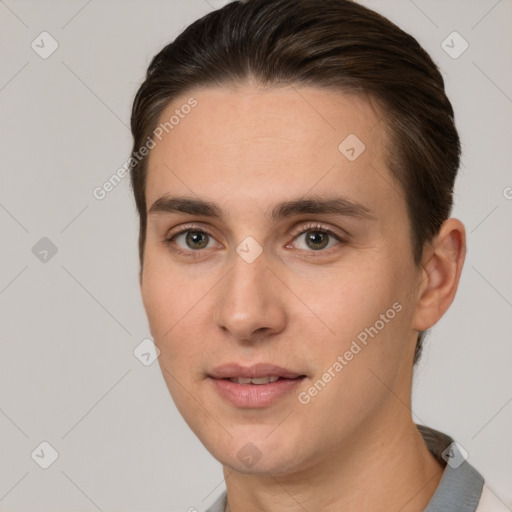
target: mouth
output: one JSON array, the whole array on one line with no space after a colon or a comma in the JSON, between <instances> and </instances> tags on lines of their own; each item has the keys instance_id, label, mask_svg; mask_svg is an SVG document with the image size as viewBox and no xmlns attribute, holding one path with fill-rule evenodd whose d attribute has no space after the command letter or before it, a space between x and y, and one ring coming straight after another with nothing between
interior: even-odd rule
<instances>
[{"instance_id":1,"label":"mouth","mask_svg":"<svg viewBox=\"0 0 512 512\"><path fill-rule=\"evenodd\" d=\"M285 378L274 375L270 376L267 376L255 378L243 377L237 377L229 378L228 381L238 384L244 384L263 385L275 382L279 380L283 380ZM293 379L285 379L288 380L295 380ZM295 378L300 378L299 376Z\"/></svg>"},{"instance_id":2,"label":"mouth","mask_svg":"<svg viewBox=\"0 0 512 512\"><path fill-rule=\"evenodd\" d=\"M294 379L307 376L304 374L297 372L269 363L261 363L250 366L243 366L237 363L229 363L217 367L210 372L209 377L220 379L235 379L233 382L243 380L245 382L237 382L241 384L246 384L250 382L254 384L268 384L267 379L271 382L275 382L279 379Z\"/></svg>"},{"instance_id":3,"label":"mouth","mask_svg":"<svg viewBox=\"0 0 512 512\"><path fill-rule=\"evenodd\" d=\"M220 396L239 408L255 408L268 406L283 398L296 388L308 376L304 374L271 364L259 364L247 367L242 366L236 363L231 363L216 368L208 375Z\"/></svg>"}]
</instances>

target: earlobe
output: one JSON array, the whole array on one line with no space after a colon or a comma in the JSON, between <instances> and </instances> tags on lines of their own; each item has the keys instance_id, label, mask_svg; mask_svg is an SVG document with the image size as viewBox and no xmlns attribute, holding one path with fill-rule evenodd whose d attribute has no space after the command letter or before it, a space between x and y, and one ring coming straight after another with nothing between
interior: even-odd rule
<instances>
[{"instance_id":1,"label":"earlobe","mask_svg":"<svg viewBox=\"0 0 512 512\"><path fill-rule=\"evenodd\" d=\"M422 263L423 271L423 282L419 289L413 324L413 328L419 331L427 330L435 324L443 315L453 301L458 285L464 262L466 249L465 228L459 220L452 218L444 222L438 234L431 244Z\"/></svg>"}]
</instances>

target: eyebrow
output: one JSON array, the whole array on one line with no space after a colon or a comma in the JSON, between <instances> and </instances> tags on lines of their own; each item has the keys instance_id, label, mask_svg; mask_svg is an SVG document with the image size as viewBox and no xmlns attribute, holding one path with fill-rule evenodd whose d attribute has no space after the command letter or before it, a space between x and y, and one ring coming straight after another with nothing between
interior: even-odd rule
<instances>
[{"instance_id":1,"label":"eyebrow","mask_svg":"<svg viewBox=\"0 0 512 512\"><path fill-rule=\"evenodd\" d=\"M332 214L361 219L376 219L375 215L364 205L343 197L328 198L317 196L309 196L279 203L266 212L266 217L275 222L295 215L306 214ZM181 213L223 219L222 209L217 204L197 198L186 196L174 197L165 195L154 201L147 214L164 213Z\"/></svg>"}]
</instances>

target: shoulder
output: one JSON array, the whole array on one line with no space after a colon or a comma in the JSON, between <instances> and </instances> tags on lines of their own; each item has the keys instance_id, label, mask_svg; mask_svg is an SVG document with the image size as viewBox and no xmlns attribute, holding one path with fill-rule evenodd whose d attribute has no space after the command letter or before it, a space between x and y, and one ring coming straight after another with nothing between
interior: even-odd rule
<instances>
[{"instance_id":1,"label":"shoulder","mask_svg":"<svg viewBox=\"0 0 512 512\"><path fill-rule=\"evenodd\" d=\"M484 484L479 502L477 508L475 512L510 512L511 509L503 502Z\"/></svg>"}]
</instances>

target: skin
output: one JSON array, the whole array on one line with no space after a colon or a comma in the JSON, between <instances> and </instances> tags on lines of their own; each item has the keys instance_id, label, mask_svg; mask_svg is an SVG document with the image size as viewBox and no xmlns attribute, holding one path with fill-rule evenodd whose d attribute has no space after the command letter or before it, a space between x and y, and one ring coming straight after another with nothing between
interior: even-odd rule
<instances>
[{"instance_id":1,"label":"skin","mask_svg":"<svg viewBox=\"0 0 512 512\"><path fill-rule=\"evenodd\" d=\"M296 86L266 89L250 82L235 87L199 88L175 99L160 116L163 122L192 95L199 104L150 151L146 195L148 211L161 196L187 196L216 203L223 213L222 219L181 212L149 212L140 288L152 335L161 352L159 362L169 390L187 424L224 468L230 511L361 510L410 512L424 510L439 482L443 469L427 449L411 418L412 361L418 331L434 326L453 300L464 259L465 227L455 218L445 221L437 238L425 246L421 266L413 262L409 220L403 192L386 165L386 152L394 150L388 140L382 112L366 98L336 92ZM257 409L238 408L218 395L207 375L215 366L234 361L244 365L267 361L307 376L298 389L266 407ZM313 195L320 198L343 197L367 208L369 218L323 213L303 213L273 221L264 214L278 203ZM353 340L398 301L403 309L307 404L300 403L296 393L308 390L350 346ZM355 161L349 161L337 146L350 134L355 134L367 146ZM262 253L250 264L237 254L236 247L249 235L262 247ZM207 232L205 248L187 245L186 233L169 242L165 240L183 229ZM318 234L312 222L334 232L324 249L307 243L306 235ZM248 443L255 445L262 457L250 468L236 455Z\"/></svg>"}]
</instances>

